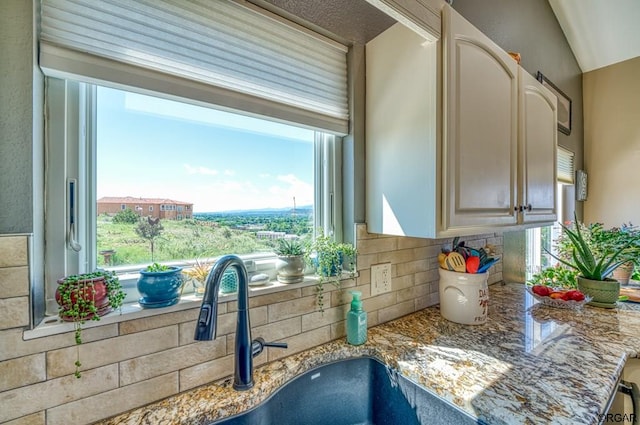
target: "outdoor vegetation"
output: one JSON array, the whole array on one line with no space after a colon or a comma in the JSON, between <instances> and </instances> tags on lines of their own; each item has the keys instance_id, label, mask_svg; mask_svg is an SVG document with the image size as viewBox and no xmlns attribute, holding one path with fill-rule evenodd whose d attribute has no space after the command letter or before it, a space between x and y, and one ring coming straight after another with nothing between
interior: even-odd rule
<instances>
[{"instance_id":1,"label":"outdoor vegetation","mask_svg":"<svg viewBox=\"0 0 640 425\"><path fill-rule=\"evenodd\" d=\"M102 214L97 218L97 252L110 252L110 264L105 264L104 255L97 255L98 266L147 265L154 262L163 262L219 256L227 253L244 254L274 251L276 240L268 239L257 239L256 230L283 232L304 237L312 233L311 214L306 212L294 214L280 211L255 213L251 212L194 214L194 219L180 220L162 220L157 222L146 217L140 217L127 209L113 216Z\"/></svg>"}]
</instances>

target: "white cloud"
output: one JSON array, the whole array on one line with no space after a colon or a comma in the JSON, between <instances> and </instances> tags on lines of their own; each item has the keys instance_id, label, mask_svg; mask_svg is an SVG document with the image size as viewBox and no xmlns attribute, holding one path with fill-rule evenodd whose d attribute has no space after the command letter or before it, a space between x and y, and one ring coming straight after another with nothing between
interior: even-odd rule
<instances>
[{"instance_id":1,"label":"white cloud","mask_svg":"<svg viewBox=\"0 0 640 425\"><path fill-rule=\"evenodd\" d=\"M218 175L219 174L218 170L212 169L206 167L200 166L192 166L189 164L184 164L184 166L188 174L214 175Z\"/></svg>"},{"instance_id":2,"label":"white cloud","mask_svg":"<svg viewBox=\"0 0 640 425\"><path fill-rule=\"evenodd\" d=\"M236 174L235 170L231 170L228 169L224 170L224 175L227 176L235 176Z\"/></svg>"}]
</instances>

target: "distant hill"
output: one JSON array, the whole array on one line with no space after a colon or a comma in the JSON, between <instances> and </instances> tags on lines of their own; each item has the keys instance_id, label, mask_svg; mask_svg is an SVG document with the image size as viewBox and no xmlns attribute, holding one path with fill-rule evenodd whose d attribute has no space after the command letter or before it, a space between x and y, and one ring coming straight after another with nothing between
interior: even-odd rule
<instances>
[{"instance_id":1,"label":"distant hill","mask_svg":"<svg viewBox=\"0 0 640 425\"><path fill-rule=\"evenodd\" d=\"M234 210L211 212L194 212L194 216L223 215L272 215L291 214L294 210L291 208L265 208L263 209L241 210ZM310 205L306 206L302 206L295 209L296 214L311 214L313 211L313 206Z\"/></svg>"}]
</instances>

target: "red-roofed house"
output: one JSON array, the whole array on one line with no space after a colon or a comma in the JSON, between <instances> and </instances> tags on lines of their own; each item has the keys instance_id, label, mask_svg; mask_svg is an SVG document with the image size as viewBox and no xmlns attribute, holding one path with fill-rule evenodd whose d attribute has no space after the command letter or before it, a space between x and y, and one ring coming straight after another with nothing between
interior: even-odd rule
<instances>
[{"instance_id":1,"label":"red-roofed house","mask_svg":"<svg viewBox=\"0 0 640 425\"><path fill-rule=\"evenodd\" d=\"M142 217L150 216L156 218L172 220L180 220L193 218L193 204L169 199L157 198L114 197L102 197L97 202L97 211L98 215L103 214L114 215L126 209L130 209Z\"/></svg>"}]
</instances>

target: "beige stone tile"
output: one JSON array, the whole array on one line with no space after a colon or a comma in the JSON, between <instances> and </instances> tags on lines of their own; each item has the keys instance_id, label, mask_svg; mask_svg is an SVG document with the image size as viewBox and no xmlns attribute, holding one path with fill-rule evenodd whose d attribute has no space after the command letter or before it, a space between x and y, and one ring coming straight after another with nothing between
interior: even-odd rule
<instances>
[{"instance_id":1,"label":"beige stone tile","mask_svg":"<svg viewBox=\"0 0 640 425\"><path fill-rule=\"evenodd\" d=\"M382 252L378 254L378 259L380 263L390 263L394 264L398 263L411 261L416 260L412 249L401 249L403 250L398 250Z\"/></svg>"},{"instance_id":2,"label":"beige stone tile","mask_svg":"<svg viewBox=\"0 0 640 425\"><path fill-rule=\"evenodd\" d=\"M17 267L12 267L0 268L0 298L8 298L22 296L29 296L29 270L27 266L19 266Z\"/></svg>"},{"instance_id":3,"label":"beige stone tile","mask_svg":"<svg viewBox=\"0 0 640 425\"><path fill-rule=\"evenodd\" d=\"M488 279L488 284L492 284L500 282L503 280L502 275L502 273L498 273L496 274L490 275Z\"/></svg>"},{"instance_id":4,"label":"beige stone tile","mask_svg":"<svg viewBox=\"0 0 640 425\"><path fill-rule=\"evenodd\" d=\"M39 382L46 380L45 354L43 353L33 355L5 361L0 363L0 392Z\"/></svg>"},{"instance_id":5,"label":"beige stone tile","mask_svg":"<svg viewBox=\"0 0 640 425\"><path fill-rule=\"evenodd\" d=\"M357 285L359 285L370 284L371 280L371 271L369 267L368 269L364 269L359 271L359 274L357 278Z\"/></svg>"},{"instance_id":6,"label":"beige stone tile","mask_svg":"<svg viewBox=\"0 0 640 425\"><path fill-rule=\"evenodd\" d=\"M378 237L378 235L374 234L368 233L366 224L362 223L356 225L356 238L358 241L364 239L373 239Z\"/></svg>"},{"instance_id":7,"label":"beige stone tile","mask_svg":"<svg viewBox=\"0 0 640 425\"><path fill-rule=\"evenodd\" d=\"M363 255L393 251L397 249L397 237L381 237L374 239L364 239L359 241L358 246L358 252Z\"/></svg>"},{"instance_id":8,"label":"beige stone tile","mask_svg":"<svg viewBox=\"0 0 640 425\"><path fill-rule=\"evenodd\" d=\"M273 361L302 351L309 348L331 341L331 331L330 326L327 326L297 335L287 339L288 349L276 349L268 348L268 360Z\"/></svg>"},{"instance_id":9,"label":"beige stone tile","mask_svg":"<svg viewBox=\"0 0 640 425\"><path fill-rule=\"evenodd\" d=\"M28 238L25 236L0 236L0 268L7 267L24 266L28 266L28 246L27 242Z\"/></svg>"},{"instance_id":10,"label":"beige stone tile","mask_svg":"<svg viewBox=\"0 0 640 425\"><path fill-rule=\"evenodd\" d=\"M29 415L4 423L4 425L45 425L45 411L42 411Z\"/></svg>"},{"instance_id":11,"label":"beige stone tile","mask_svg":"<svg viewBox=\"0 0 640 425\"><path fill-rule=\"evenodd\" d=\"M331 325L330 336L331 334L331 339L334 340L347 337L346 336L346 320L343 320L343 321L335 323Z\"/></svg>"},{"instance_id":12,"label":"beige stone tile","mask_svg":"<svg viewBox=\"0 0 640 425\"><path fill-rule=\"evenodd\" d=\"M180 392L215 381L232 376L234 372L234 355L228 355L228 356L199 364L192 367L181 370L179 374Z\"/></svg>"},{"instance_id":13,"label":"beige stone tile","mask_svg":"<svg viewBox=\"0 0 640 425\"><path fill-rule=\"evenodd\" d=\"M196 343L183 346L127 360L120 363L120 387L125 386L136 382L163 375L169 372L176 371L219 358L224 357L227 352L226 341L225 337L210 341L200 341Z\"/></svg>"},{"instance_id":14,"label":"beige stone tile","mask_svg":"<svg viewBox=\"0 0 640 425\"><path fill-rule=\"evenodd\" d=\"M272 304L268 306L268 319L269 323L275 322L315 311L316 305L316 296L309 296L303 298ZM330 296L325 296L325 304L330 302ZM325 294L328 288L325 284Z\"/></svg>"},{"instance_id":15,"label":"beige stone tile","mask_svg":"<svg viewBox=\"0 0 640 425\"><path fill-rule=\"evenodd\" d=\"M302 332L306 332L310 330L332 324L344 320L349 306L345 304L338 307L327 309L323 312L318 312L302 315Z\"/></svg>"},{"instance_id":16,"label":"beige stone tile","mask_svg":"<svg viewBox=\"0 0 640 425\"><path fill-rule=\"evenodd\" d=\"M69 332L45 337L28 340L23 340L23 329L11 329L13 330L0 331L0 361L60 348L75 345L73 332ZM109 324L90 328L83 330L83 341L86 343L112 337L117 336L117 324Z\"/></svg>"},{"instance_id":17,"label":"beige stone tile","mask_svg":"<svg viewBox=\"0 0 640 425\"><path fill-rule=\"evenodd\" d=\"M178 392L178 373L175 372L135 384L105 392L80 400L58 406L47 410L47 425L84 425L119 414L168 397Z\"/></svg>"},{"instance_id":18,"label":"beige stone tile","mask_svg":"<svg viewBox=\"0 0 640 425\"><path fill-rule=\"evenodd\" d=\"M79 349L80 357L82 364L81 370L85 370L161 351L178 346L178 327L175 325L167 327L107 339L94 342L47 352L47 372L49 378L71 374L75 371L76 349Z\"/></svg>"},{"instance_id":19,"label":"beige stone tile","mask_svg":"<svg viewBox=\"0 0 640 425\"><path fill-rule=\"evenodd\" d=\"M410 262L400 263L396 265L396 276L401 276L426 271L429 269L429 262L426 258L421 260L412 261Z\"/></svg>"},{"instance_id":20,"label":"beige stone tile","mask_svg":"<svg viewBox=\"0 0 640 425\"><path fill-rule=\"evenodd\" d=\"M415 311L416 311L435 305L439 303L439 297L437 292L435 293L431 293L421 297L419 297L414 300L415 304Z\"/></svg>"},{"instance_id":21,"label":"beige stone tile","mask_svg":"<svg viewBox=\"0 0 640 425\"><path fill-rule=\"evenodd\" d=\"M416 248L425 247L430 245L430 241L424 238L406 237L399 237L397 242L397 246L399 250L410 248Z\"/></svg>"},{"instance_id":22,"label":"beige stone tile","mask_svg":"<svg viewBox=\"0 0 640 425\"><path fill-rule=\"evenodd\" d=\"M72 375L39 383L0 393L0 406L4 406L0 411L0 423L34 413L42 410L87 397L117 388L118 368L116 364L84 372L81 379L77 379ZM66 425L79 423L67 419Z\"/></svg>"},{"instance_id":23,"label":"beige stone tile","mask_svg":"<svg viewBox=\"0 0 640 425\"><path fill-rule=\"evenodd\" d=\"M379 254L370 254L364 255L359 253L357 257L357 262L356 266L358 271L366 269L370 269L371 265L379 263Z\"/></svg>"},{"instance_id":24,"label":"beige stone tile","mask_svg":"<svg viewBox=\"0 0 640 425\"><path fill-rule=\"evenodd\" d=\"M281 341L292 336L301 333L301 324L302 320L300 316L268 324L263 326L255 327L252 331L253 338L260 337L264 338L267 342Z\"/></svg>"},{"instance_id":25,"label":"beige stone tile","mask_svg":"<svg viewBox=\"0 0 640 425\"><path fill-rule=\"evenodd\" d=\"M295 288L297 289L293 289L264 295L252 297L249 300L249 304L250 308L258 307L286 301L294 300L300 298L301 294L300 288Z\"/></svg>"},{"instance_id":26,"label":"beige stone tile","mask_svg":"<svg viewBox=\"0 0 640 425\"><path fill-rule=\"evenodd\" d=\"M0 330L29 326L30 321L29 314L29 297L25 296L23 297L0 299Z\"/></svg>"},{"instance_id":27,"label":"beige stone tile","mask_svg":"<svg viewBox=\"0 0 640 425\"><path fill-rule=\"evenodd\" d=\"M375 326L379 324L378 315L378 310L374 311L367 312L367 320L368 326L369 328Z\"/></svg>"},{"instance_id":28,"label":"beige stone tile","mask_svg":"<svg viewBox=\"0 0 640 425\"><path fill-rule=\"evenodd\" d=\"M392 278L392 290L397 291L405 289L414 286L415 276L414 274L411 274Z\"/></svg>"},{"instance_id":29,"label":"beige stone tile","mask_svg":"<svg viewBox=\"0 0 640 425\"><path fill-rule=\"evenodd\" d=\"M416 298L430 294L430 284L422 284L424 285L419 285L408 288L398 291L397 296L397 301L402 302L415 299Z\"/></svg>"},{"instance_id":30,"label":"beige stone tile","mask_svg":"<svg viewBox=\"0 0 640 425\"><path fill-rule=\"evenodd\" d=\"M122 322L119 325L120 335L124 335L163 327L186 322L191 322L195 323L199 313L199 309L191 309L187 310L163 314Z\"/></svg>"},{"instance_id":31,"label":"beige stone tile","mask_svg":"<svg viewBox=\"0 0 640 425\"><path fill-rule=\"evenodd\" d=\"M396 292L391 292L371 297L363 301L363 306L366 306L366 311L373 311L388 307L396 303Z\"/></svg>"},{"instance_id":32,"label":"beige stone tile","mask_svg":"<svg viewBox=\"0 0 640 425\"><path fill-rule=\"evenodd\" d=\"M237 312L232 312L234 313L218 314L217 333L217 337L220 338L235 332ZM179 326L179 345L185 345L195 343L194 336L196 323L196 319L192 322L182 323ZM260 326L267 323L267 306L252 308L249 310L250 316L250 323L252 327Z\"/></svg>"},{"instance_id":33,"label":"beige stone tile","mask_svg":"<svg viewBox=\"0 0 640 425\"><path fill-rule=\"evenodd\" d=\"M378 312L378 317L379 323L384 323L389 321L414 312L415 304L413 300L409 300L386 308L380 309Z\"/></svg>"}]
</instances>

